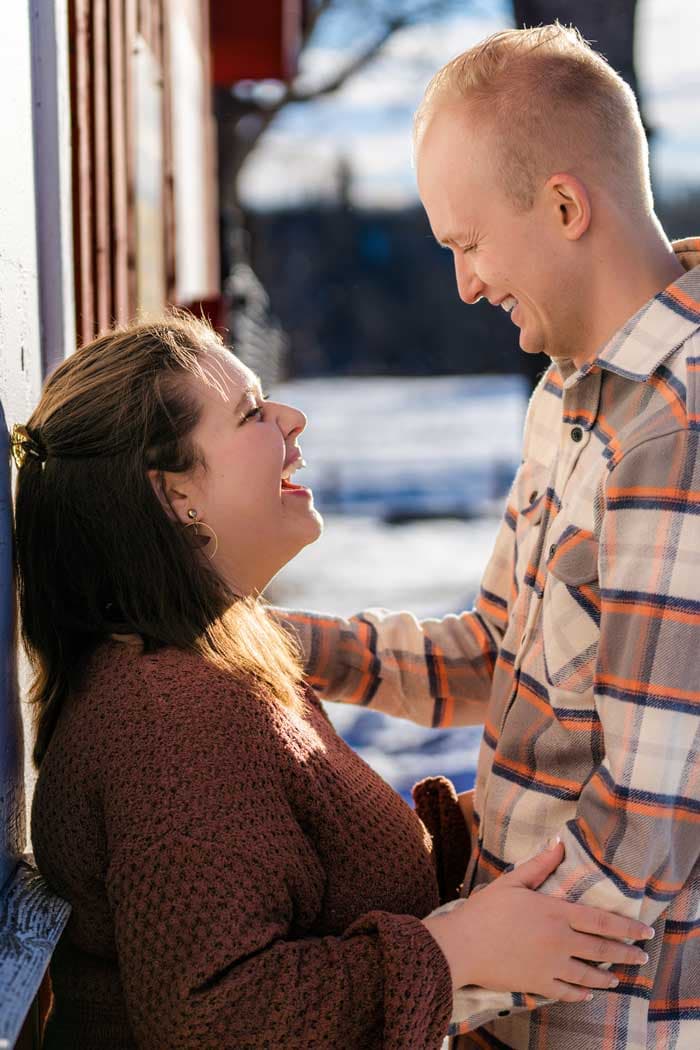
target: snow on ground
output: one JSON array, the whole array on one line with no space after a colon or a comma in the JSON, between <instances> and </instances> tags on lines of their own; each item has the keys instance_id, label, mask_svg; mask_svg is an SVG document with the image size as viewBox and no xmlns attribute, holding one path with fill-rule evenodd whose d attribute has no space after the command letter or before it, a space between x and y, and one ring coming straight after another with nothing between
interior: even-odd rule
<instances>
[{"instance_id":1,"label":"snow on ground","mask_svg":"<svg viewBox=\"0 0 700 1050\"><path fill-rule=\"evenodd\" d=\"M288 607L301 607L347 616L368 607L407 608L421 618L470 607L476 593L485 563L491 551L500 519L495 517L466 521L440 519L392 526L368 517L326 515L324 535L317 543L307 548L279 575L270 589L276 600Z\"/></svg>"},{"instance_id":2,"label":"snow on ground","mask_svg":"<svg viewBox=\"0 0 700 1050\"><path fill-rule=\"evenodd\" d=\"M274 581L267 594L277 604L346 616L372 606L409 610L422 618L470 608L499 526L499 510L519 457L526 395L520 377L440 377L421 379L308 380L286 384L273 390L273 396L303 409L310 423L299 439L309 466L298 479L311 485L326 522L323 538L303 551ZM360 755L408 799L414 781L438 773L449 776L460 791L472 785L482 728L433 730L346 705L328 704L329 713L339 731ZM429 508L462 509L468 517L410 521L396 526L385 521L398 510L407 515L412 505L419 514ZM337 513L340 506L360 513Z\"/></svg>"},{"instance_id":3,"label":"snow on ground","mask_svg":"<svg viewBox=\"0 0 700 1050\"><path fill-rule=\"evenodd\" d=\"M308 466L300 480L314 489L316 505L323 511L367 514L387 518L407 513L478 515L499 506L519 459L524 405L524 386L520 376L439 377L423 378L317 379L286 383L273 394L304 410L310 422L300 440Z\"/></svg>"}]
</instances>

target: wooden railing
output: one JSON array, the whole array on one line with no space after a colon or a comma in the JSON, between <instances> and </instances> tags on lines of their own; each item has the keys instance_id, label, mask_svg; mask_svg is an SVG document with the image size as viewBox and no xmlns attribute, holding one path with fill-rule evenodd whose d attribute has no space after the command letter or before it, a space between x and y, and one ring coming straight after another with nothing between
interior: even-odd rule
<instances>
[{"instance_id":1,"label":"wooden railing","mask_svg":"<svg viewBox=\"0 0 700 1050\"><path fill-rule=\"evenodd\" d=\"M44 1017L49 1004L47 995L40 994L51 956L69 916L70 905L52 893L34 866L30 854L21 858L9 880L0 893L0 1050L36 1050L40 1047Z\"/></svg>"}]
</instances>

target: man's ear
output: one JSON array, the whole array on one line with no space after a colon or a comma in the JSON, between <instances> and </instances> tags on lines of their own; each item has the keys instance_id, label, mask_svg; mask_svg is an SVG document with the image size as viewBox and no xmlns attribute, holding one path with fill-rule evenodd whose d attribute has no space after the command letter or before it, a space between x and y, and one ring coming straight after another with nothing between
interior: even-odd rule
<instances>
[{"instance_id":1,"label":"man's ear","mask_svg":"<svg viewBox=\"0 0 700 1050\"><path fill-rule=\"evenodd\" d=\"M148 469L146 472L153 489L163 508L172 520L186 523L186 505L188 501L188 497L175 482L175 475L155 469ZM182 520L179 516L180 511L182 515Z\"/></svg>"},{"instance_id":2,"label":"man's ear","mask_svg":"<svg viewBox=\"0 0 700 1050\"><path fill-rule=\"evenodd\" d=\"M545 189L549 196L554 219L560 231L567 240L574 241L583 236L590 226L592 211L590 197L585 185L575 176L568 173L552 175L546 184Z\"/></svg>"}]
</instances>

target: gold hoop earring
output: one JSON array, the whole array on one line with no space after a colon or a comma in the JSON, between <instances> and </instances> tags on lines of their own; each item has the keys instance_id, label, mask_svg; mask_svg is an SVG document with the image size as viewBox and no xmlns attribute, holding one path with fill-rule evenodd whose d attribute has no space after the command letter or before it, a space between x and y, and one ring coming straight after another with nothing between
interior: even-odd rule
<instances>
[{"instance_id":1,"label":"gold hoop earring","mask_svg":"<svg viewBox=\"0 0 700 1050\"><path fill-rule=\"evenodd\" d=\"M184 525L185 529L193 527L195 537L200 537L199 528L202 527L209 530L214 541L214 549L212 553L207 555L209 560L213 559L218 549L218 538L214 529L204 521L198 519L197 512L195 509L188 509L188 517L192 519ZM205 546L209 541L209 537L201 537L206 541L200 546Z\"/></svg>"}]
</instances>

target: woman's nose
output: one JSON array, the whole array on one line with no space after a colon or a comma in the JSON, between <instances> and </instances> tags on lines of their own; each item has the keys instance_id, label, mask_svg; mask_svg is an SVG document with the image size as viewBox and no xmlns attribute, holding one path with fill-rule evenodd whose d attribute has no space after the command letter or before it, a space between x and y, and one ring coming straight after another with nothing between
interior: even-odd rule
<instances>
[{"instance_id":1,"label":"woman's nose","mask_svg":"<svg viewBox=\"0 0 700 1050\"><path fill-rule=\"evenodd\" d=\"M295 407L280 403L278 416L281 428L286 438L295 437L302 433L306 427L307 423L307 418L303 412Z\"/></svg>"}]
</instances>

